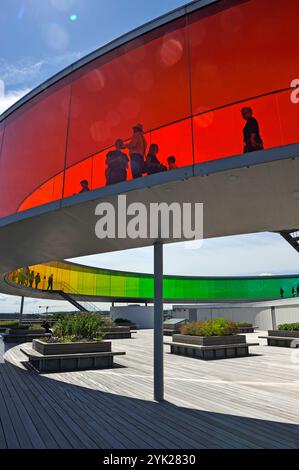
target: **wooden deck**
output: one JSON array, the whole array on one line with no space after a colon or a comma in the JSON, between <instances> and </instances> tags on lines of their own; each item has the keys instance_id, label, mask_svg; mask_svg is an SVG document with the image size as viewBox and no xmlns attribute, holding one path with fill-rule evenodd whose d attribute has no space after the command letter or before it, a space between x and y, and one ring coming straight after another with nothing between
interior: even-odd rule
<instances>
[{"instance_id":1,"label":"wooden deck","mask_svg":"<svg viewBox=\"0 0 299 470\"><path fill-rule=\"evenodd\" d=\"M117 368L106 370L40 375L25 368L21 362L27 360L20 351L20 346L13 346L4 353L4 345L0 340L0 448L65 448L166 448L170 449L191 448L272 448L299 448L299 349L295 350L265 346L265 340L260 340L262 346L252 348L253 356L209 362L168 354L169 347L165 346L165 380L166 402L158 404L152 401L152 331L139 331L133 339L113 340L113 350L125 350L128 355L116 358ZM256 342L258 334L248 334L248 342Z\"/></svg>"}]
</instances>

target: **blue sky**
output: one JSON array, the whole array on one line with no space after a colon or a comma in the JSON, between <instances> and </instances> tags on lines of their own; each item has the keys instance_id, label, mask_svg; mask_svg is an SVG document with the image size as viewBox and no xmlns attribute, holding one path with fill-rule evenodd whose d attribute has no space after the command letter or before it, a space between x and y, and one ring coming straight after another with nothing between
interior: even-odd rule
<instances>
[{"instance_id":1,"label":"blue sky","mask_svg":"<svg viewBox=\"0 0 299 470\"><path fill-rule=\"evenodd\" d=\"M113 39L152 19L187 2L178 0L13 0L1 0L0 19L0 113L15 101L40 83L76 60ZM165 273L209 275L233 275L291 273L299 273L299 255L277 234L257 234L204 241L201 247L196 249L192 243L165 246ZM77 261L89 264L117 269L138 270L146 272L152 272L152 248L146 248L124 252L81 258ZM17 311L19 303L19 299L0 295L0 312ZM49 302L26 300L26 311L36 311L40 305L49 305ZM58 307L69 308L64 302L58 302Z\"/></svg>"}]
</instances>

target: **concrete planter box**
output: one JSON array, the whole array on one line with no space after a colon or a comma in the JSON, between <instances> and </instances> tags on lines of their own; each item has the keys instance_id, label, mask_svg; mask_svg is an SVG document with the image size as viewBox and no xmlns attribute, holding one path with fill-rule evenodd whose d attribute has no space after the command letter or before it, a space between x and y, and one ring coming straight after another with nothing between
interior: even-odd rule
<instances>
[{"instance_id":1,"label":"concrete planter box","mask_svg":"<svg viewBox=\"0 0 299 470\"><path fill-rule=\"evenodd\" d=\"M268 335L271 336L284 337L299 338L299 331L283 330L268 330Z\"/></svg>"},{"instance_id":2,"label":"concrete planter box","mask_svg":"<svg viewBox=\"0 0 299 470\"><path fill-rule=\"evenodd\" d=\"M6 333L11 336L22 336L38 334L38 335L41 334L45 333L45 329L34 329L12 328L8 328L7 330L6 328Z\"/></svg>"},{"instance_id":3,"label":"concrete planter box","mask_svg":"<svg viewBox=\"0 0 299 470\"><path fill-rule=\"evenodd\" d=\"M217 346L222 345L237 344L246 343L246 337L243 335L238 335L216 336L209 336L211 337L177 334L173 334L173 342L198 345L203 346Z\"/></svg>"},{"instance_id":4,"label":"concrete planter box","mask_svg":"<svg viewBox=\"0 0 299 470\"><path fill-rule=\"evenodd\" d=\"M32 349L39 353L47 356L52 355L80 354L88 353L107 352L111 352L111 341L92 342L88 342L82 343L78 342L72 343L46 343L42 341L34 339L32 343Z\"/></svg>"},{"instance_id":5,"label":"concrete planter box","mask_svg":"<svg viewBox=\"0 0 299 470\"><path fill-rule=\"evenodd\" d=\"M127 327L131 330L135 330L137 329L137 325L134 323L129 323L131 324L125 323L116 323L115 322L114 327L124 327L128 328Z\"/></svg>"},{"instance_id":6,"label":"concrete planter box","mask_svg":"<svg viewBox=\"0 0 299 470\"><path fill-rule=\"evenodd\" d=\"M131 331L129 326L113 326L104 328L102 329L105 333L105 339L122 339L131 338Z\"/></svg>"},{"instance_id":7,"label":"concrete planter box","mask_svg":"<svg viewBox=\"0 0 299 470\"><path fill-rule=\"evenodd\" d=\"M245 333L254 333L254 327L252 326L238 326L238 333L244 334Z\"/></svg>"},{"instance_id":8,"label":"concrete planter box","mask_svg":"<svg viewBox=\"0 0 299 470\"><path fill-rule=\"evenodd\" d=\"M283 330L268 330L268 336L262 336L259 338L263 338L267 340L267 342L268 346L285 347L291 348L298 347L299 347L299 331Z\"/></svg>"},{"instance_id":9,"label":"concrete planter box","mask_svg":"<svg viewBox=\"0 0 299 470\"><path fill-rule=\"evenodd\" d=\"M246 343L246 337L243 335L217 336L208 337L187 335L177 334L173 334L173 342L166 343L170 348L172 354L182 355L205 360L227 359L230 358L249 356L249 346L258 345L258 343L254 343L250 344Z\"/></svg>"}]
</instances>

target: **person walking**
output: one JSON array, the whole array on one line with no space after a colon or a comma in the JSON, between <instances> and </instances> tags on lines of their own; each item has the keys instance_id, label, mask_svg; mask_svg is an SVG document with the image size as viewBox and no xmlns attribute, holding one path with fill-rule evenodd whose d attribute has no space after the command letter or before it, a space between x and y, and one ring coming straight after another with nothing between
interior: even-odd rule
<instances>
[{"instance_id":1,"label":"person walking","mask_svg":"<svg viewBox=\"0 0 299 470\"><path fill-rule=\"evenodd\" d=\"M53 274L51 274L48 279L48 285L47 290L53 290Z\"/></svg>"},{"instance_id":2,"label":"person walking","mask_svg":"<svg viewBox=\"0 0 299 470\"><path fill-rule=\"evenodd\" d=\"M41 281L40 274L41 273L37 273L35 277L35 288L38 289L38 286Z\"/></svg>"},{"instance_id":3,"label":"person walking","mask_svg":"<svg viewBox=\"0 0 299 470\"><path fill-rule=\"evenodd\" d=\"M263 141L260 135L260 131L259 126L257 119L253 115L253 109L249 107L245 107L241 109L241 114L246 123L243 129L244 153L250 152L263 149Z\"/></svg>"},{"instance_id":4,"label":"person walking","mask_svg":"<svg viewBox=\"0 0 299 470\"><path fill-rule=\"evenodd\" d=\"M118 183L124 181L126 181L127 177L127 171L129 163L129 158L122 150L126 148L122 139L117 139L115 143L115 150L109 151L106 157L106 163L107 167L106 172L106 184L108 185Z\"/></svg>"},{"instance_id":5,"label":"person walking","mask_svg":"<svg viewBox=\"0 0 299 470\"><path fill-rule=\"evenodd\" d=\"M33 269L30 273L29 278L29 285L31 289L33 286L34 279L35 275L34 277L34 272Z\"/></svg>"},{"instance_id":6,"label":"person walking","mask_svg":"<svg viewBox=\"0 0 299 470\"><path fill-rule=\"evenodd\" d=\"M133 126L133 134L130 141L126 146L129 150L131 163L131 167L132 175L133 179L141 177L143 172L144 162L147 146L147 142L144 136L143 125L139 123Z\"/></svg>"}]
</instances>

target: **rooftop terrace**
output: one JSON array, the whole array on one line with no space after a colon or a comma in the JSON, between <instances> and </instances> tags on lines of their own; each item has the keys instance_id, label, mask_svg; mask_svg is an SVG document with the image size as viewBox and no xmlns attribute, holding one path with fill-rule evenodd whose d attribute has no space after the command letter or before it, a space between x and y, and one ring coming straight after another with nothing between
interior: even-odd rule
<instances>
[{"instance_id":1,"label":"rooftop terrace","mask_svg":"<svg viewBox=\"0 0 299 470\"><path fill-rule=\"evenodd\" d=\"M113 340L113 350L126 350L127 355L116 359L116 368L105 370L39 375L24 366L25 357L20 351L20 346L13 346L4 353L4 345L0 339L0 448L51 448L128 448L199 448L231 448L299 448L298 368L299 351L265 346L264 340L258 340L262 346L252 348L253 356L207 362L187 357L170 355L165 345L165 402L155 403L152 398L152 356L152 330L139 330L134 339ZM260 333L250 335L250 342L255 342Z\"/></svg>"}]
</instances>

